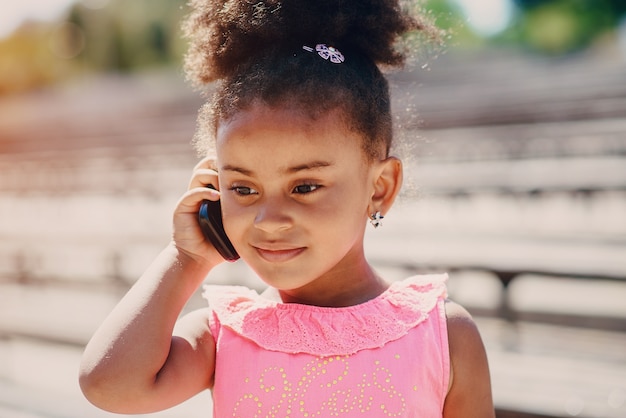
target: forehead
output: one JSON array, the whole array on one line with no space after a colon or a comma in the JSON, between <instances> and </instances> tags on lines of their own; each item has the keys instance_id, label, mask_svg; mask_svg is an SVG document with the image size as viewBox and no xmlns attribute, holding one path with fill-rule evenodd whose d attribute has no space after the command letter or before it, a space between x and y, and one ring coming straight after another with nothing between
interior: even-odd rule
<instances>
[{"instance_id":1,"label":"forehead","mask_svg":"<svg viewBox=\"0 0 626 418\"><path fill-rule=\"evenodd\" d=\"M248 109L239 112L231 119L218 125L216 141L218 165L238 163L257 165L269 162L291 164L304 160L315 158L324 158L339 161L348 159L367 160L362 145L363 139L359 134L348 128L342 112L338 110L333 110L315 118L299 110L288 107L274 108L256 103Z\"/></svg>"}]
</instances>

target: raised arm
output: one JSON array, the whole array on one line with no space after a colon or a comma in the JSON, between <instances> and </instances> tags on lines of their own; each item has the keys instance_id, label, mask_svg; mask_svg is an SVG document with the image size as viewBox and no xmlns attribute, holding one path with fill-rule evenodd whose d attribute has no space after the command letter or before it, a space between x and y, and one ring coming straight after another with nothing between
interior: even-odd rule
<instances>
[{"instance_id":1,"label":"raised arm","mask_svg":"<svg viewBox=\"0 0 626 418\"><path fill-rule=\"evenodd\" d=\"M114 309L94 335L85 350L80 367L80 385L86 397L99 408L119 413L145 413L165 409L181 402L202 390L211 386L213 373L215 344L208 327L206 311L194 312L177 321L183 307L202 282L212 267L223 261L219 255L203 238L196 219L199 204L202 199L217 200L218 193L200 186L216 181L215 173L210 171L203 160L196 168L188 191L180 200L174 213L173 240L160 254Z\"/></svg>"},{"instance_id":2,"label":"raised arm","mask_svg":"<svg viewBox=\"0 0 626 418\"><path fill-rule=\"evenodd\" d=\"M486 352L477 328L469 313L457 303L447 302L446 307L451 365L451 378L449 390L444 407L443 418L495 418L495 413L493 404L489 371Z\"/></svg>"}]
</instances>

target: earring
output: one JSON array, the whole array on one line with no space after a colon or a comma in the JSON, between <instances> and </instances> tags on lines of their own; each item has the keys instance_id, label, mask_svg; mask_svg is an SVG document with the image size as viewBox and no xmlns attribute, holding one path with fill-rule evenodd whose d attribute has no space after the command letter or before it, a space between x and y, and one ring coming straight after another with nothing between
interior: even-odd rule
<instances>
[{"instance_id":1,"label":"earring","mask_svg":"<svg viewBox=\"0 0 626 418\"><path fill-rule=\"evenodd\" d=\"M370 216L370 222L374 227L375 228L379 228L377 227L382 226L382 219L384 219L380 211L377 211L371 215Z\"/></svg>"}]
</instances>

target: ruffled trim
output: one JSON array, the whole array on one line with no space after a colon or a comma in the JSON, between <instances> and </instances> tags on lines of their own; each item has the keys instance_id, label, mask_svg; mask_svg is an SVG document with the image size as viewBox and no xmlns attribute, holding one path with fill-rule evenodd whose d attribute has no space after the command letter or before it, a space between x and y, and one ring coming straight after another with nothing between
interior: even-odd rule
<instances>
[{"instance_id":1,"label":"ruffled trim","mask_svg":"<svg viewBox=\"0 0 626 418\"><path fill-rule=\"evenodd\" d=\"M289 353L307 353L320 356L352 354L360 350L378 348L407 334L410 330L426 320L438 301L445 297L447 274L416 276L394 283L378 297L359 305L336 308L319 307L292 303L280 303L265 298L247 287L206 285L203 294L221 324L255 343L264 349Z\"/></svg>"}]
</instances>

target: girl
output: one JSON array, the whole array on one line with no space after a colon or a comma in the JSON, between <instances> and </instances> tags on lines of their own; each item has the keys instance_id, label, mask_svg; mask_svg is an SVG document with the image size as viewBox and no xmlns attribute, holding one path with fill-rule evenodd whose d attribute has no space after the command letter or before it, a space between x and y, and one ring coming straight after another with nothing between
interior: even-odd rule
<instances>
[{"instance_id":1,"label":"girl","mask_svg":"<svg viewBox=\"0 0 626 418\"><path fill-rule=\"evenodd\" d=\"M174 211L172 240L99 328L86 348L81 367L80 383L85 394L98 407L120 413L145 413L172 407L206 388L213 391L214 417L408 417L485 418L494 416L486 356L477 330L465 309L445 300L444 276L418 276L390 284L369 265L364 255L363 240L368 218L377 227L399 192L403 174L400 160L389 155L392 137L388 85L378 66L401 65L405 56L394 47L398 37L410 31L427 31L426 25L402 11L397 0L257 0L194 0L186 28L192 42L187 61L188 74L200 84L218 81L213 100L202 110L197 143L208 156L213 143L216 157L207 157L196 166L189 187ZM202 200L221 201L224 227L240 257L270 286L262 295L242 287L205 286L209 307L178 318L184 305L212 268L225 260L202 235L197 216Z\"/></svg>"}]
</instances>

